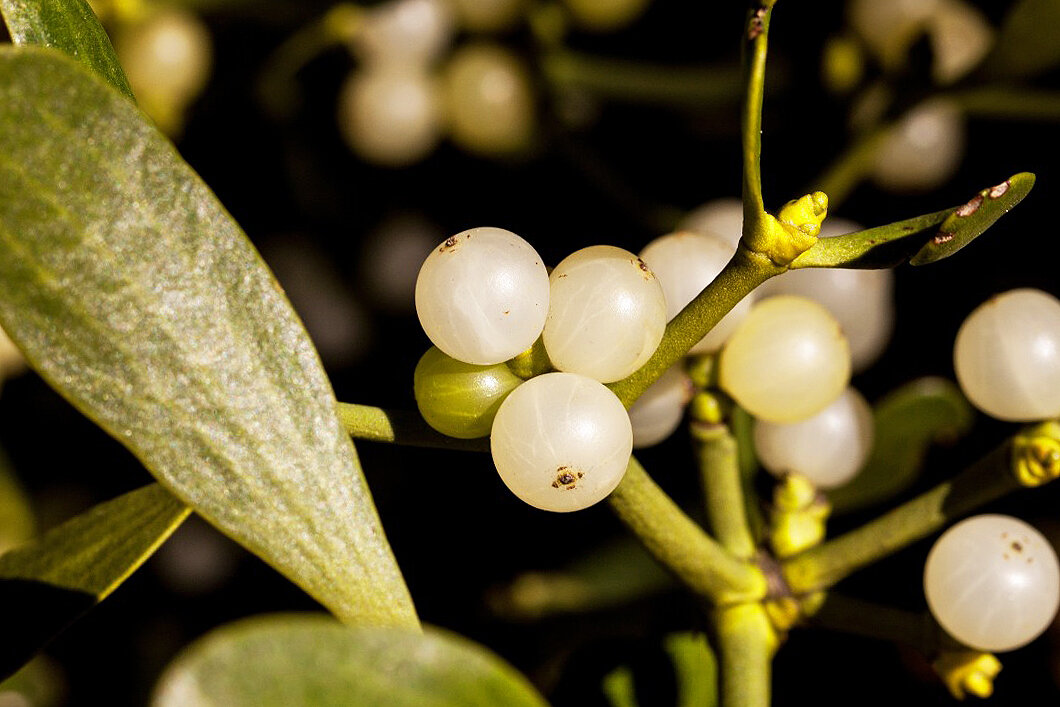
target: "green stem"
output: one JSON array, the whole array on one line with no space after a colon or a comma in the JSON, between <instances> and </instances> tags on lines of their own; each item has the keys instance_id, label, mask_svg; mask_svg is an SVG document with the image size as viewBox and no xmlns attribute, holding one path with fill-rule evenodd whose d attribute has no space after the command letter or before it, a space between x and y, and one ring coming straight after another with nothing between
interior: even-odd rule
<instances>
[{"instance_id":1,"label":"green stem","mask_svg":"<svg viewBox=\"0 0 1060 707\"><path fill-rule=\"evenodd\" d=\"M430 427L417 412L388 410L376 407L338 402L338 412L340 419L348 434L355 439L411 446L483 452L489 451L489 438L467 439L458 439L441 434Z\"/></svg>"},{"instance_id":2,"label":"green stem","mask_svg":"<svg viewBox=\"0 0 1060 707\"><path fill-rule=\"evenodd\" d=\"M706 105L734 102L742 96L743 87L739 67L681 67L661 66L594 56L568 50L557 50L545 54L540 61L544 77L553 88L583 90L604 98L641 103L654 103L700 107Z\"/></svg>"},{"instance_id":3,"label":"green stem","mask_svg":"<svg viewBox=\"0 0 1060 707\"><path fill-rule=\"evenodd\" d=\"M719 647L721 707L768 707L770 703L771 673L771 660L776 640L772 627L762 605L757 603L744 603L718 609L714 617Z\"/></svg>"},{"instance_id":4,"label":"green stem","mask_svg":"<svg viewBox=\"0 0 1060 707\"><path fill-rule=\"evenodd\" d=\"M668 495L659 488L635 458L631 458L625 477L608 499L611 508L619 518L638 538L655 558L672 572L694 592L718 605L763 598L766 592L766 578L759 568L728 553L681 510Z\"/></svg>"},{"instance_id":5,"label":"green stem","mask_svg":"<svg viewBox=\"0 0 1060 707\"><path fill-rule=\"evenodd\" d=\"M873 563L927 536L974 509L1021 487L1020 482L1013 472L1012 442L1008 441L950 481L945 482L870 522L839 537L793 557L783 563L782 568L789 586L796 594L828 588L863 566Z\"/></svg>"},{"instance_id":6,"label":"green stem","mask_svg":"<svg viewBox=\"0 0 1060 707\"><path fill-rule=\"evenodd\" d=\"M713 534L727 551L739 559L748 560L754 556L756 549L747 519L742 482L738 460L737 441L725 423L711 424L693 421L692 432L695 442L701 480L705 495L708 520Z\"/></svg>"},{"instance_id":7,"label":"green stem","mask_svg":"<svg viewBox=\"0 0 1060 707\"><path fill-rule=\"evenodd\" d=\"M765 213L761 184L760 160L762 127L761 122L764 93L768 32L771 15L771 2L770 7L753 5L748 15L743 58L746 90L741 119L743 161L744 235Z\"/></svg>"},{"instance_id":8,"label":"green stem","mask_svg":"<svg viewBox=\"0 0 1060 707\"><path fill-rule=\"evenodd\" d=\"M808 618L811 624L825 629L888 641L902 643L918 649L926 655L933 655L938 652L942 635L937 624L928 612L912 612L832 593L829 593L823 604Z\"/></svg>"},{"instance_id":9,"label":"green stem","mask_svg":"<svg viewBox=\"0 0 1060 707\"><path fill-rule=\"evenodd\" d=\"M769 278L786 270L768 259L741 246L720 274L691 302L668 323L661 343L647 363L628 377L608 385L627 408L665 371L684 357L691 348L701 339L742 299Z\"/></svg>"}]
</instances>

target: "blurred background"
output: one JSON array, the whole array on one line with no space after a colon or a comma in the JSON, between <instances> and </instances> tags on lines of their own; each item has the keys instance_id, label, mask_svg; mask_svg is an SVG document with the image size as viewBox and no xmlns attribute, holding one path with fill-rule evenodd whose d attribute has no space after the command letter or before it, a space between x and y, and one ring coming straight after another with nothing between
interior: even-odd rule
<instances>
[{"instance_id":1,"label":"blurred background","mask_svg":"<svg viewBox=\"0 0 1060 707\"><path fill-rule=\"evenodd\" d=\"M303 1L196 0L159 6L97 2L142 103L262 251L308 328L341 401L413 410L412 371L429 343L416 321L412 296L418 266L432 246L467 227L499 226L524 236L552 266L577 248L606 243L637 251L705 202L739 196L739 61L744 3L693 3L683 0L405 1L406 20L394 20L402 0L356 6ZM991 51L1009 12L1023 4L1044 8L1040 25L1060 16L1057 2L780 0L772 17L762 167L767 209L820 187L834 197L832 213L870 227L952 206L1019 171L1035 172L1038 182L1027 200L968 249L936 265L896 270L894 334L878 360L853 380L871 402L907 380L929 375L953 378L952 341L965 315L993 293L1032 286L1058 295L1055 204L1060 187L1056 131L1060 121L1060 37L1023 26L1020 41ZM534 511L505 490L486 455L357 444L388 535L423 619L485 643L529 676L556 705L606 705L600 681L618 665L632 664L642 705L672 704L674 676L659 642L666 633L702 627L700 606L637 553L605 506L570 515ZM24 694L27 705L144 704L160 671L179 649L212 627L260 612L315 609L315 603L262 563L194 517L124 586L52 644L38 678L56 690ZM152 480L136 461L36 378L10 363L0 396L0 446L42 532L96 503ZM775 662L775 704L951 703L923 656L890 644L815 630L795 631ZM1026 648L1004 657L993 704L1056 705L1060 699L1059 626ZM845 593L912 610L924 609L921 576L927 541L845 581ZM1015 428L980 417L961 444L932 450L913 493L946 478L996 445ZM638 454L653 477L693 512L698 492L687 432ZM575 565L575 575L622 579L589 608L562 605L548 573ZM1045 488L989 507L1022 517L1060 540L1057 490ZM192 69L150 68L154 40ZM872 153L866 139L889 124L905 136ZM431 25L407 39L393 40L409 16ZM833 519L833 530L853 527L879 508Z\"/></svg>"}]
</instances>

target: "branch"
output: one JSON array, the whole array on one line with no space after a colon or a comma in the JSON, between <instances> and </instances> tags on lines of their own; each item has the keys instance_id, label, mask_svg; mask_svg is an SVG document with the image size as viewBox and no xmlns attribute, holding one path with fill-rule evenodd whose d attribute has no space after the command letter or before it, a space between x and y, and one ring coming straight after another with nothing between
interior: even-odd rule
<instances>
[{"instance_id":1,"label":"branch","mask_svg":"<svg viewBox=\"0 0 1060 707\"><path fill-rule=\"evenodd\" d=\"M778 641L763 606L757 603L746 603L719 609L714 616L718 635L721 675L721 707L770 707L771 659Z\"/></svg>"},{"instance_id":2,"label":"branch","mask_svg":"<svg viewBox=\"0 0 1060 707\"><path fill-rule=\"evenodd\" d=\"M927 536L971 511L1022 487L1040 485L1060 476L1060 424L1051 421L1032 427L1009 440L952 480L945 482L857 529L796 556L783 563L782 570L791 590L797 594L828 588L863 566L873 563Z\"/></svg>"},{"instance_id":3,"label":"branch","mask_svg":"<svg viewBox=\"0 0 1060 707\"><path fill-rule=\"evenodd\" d=\"M485 437L474 439L458 439L441 434L429 426L417 412L388 410L376 407L338 402L339 417L348 434L355 439L411 446L483 452L489 452L489 439Z\"/></svg>"},{"instance_id":4,"label":"branch","mask_svg":"<svg viewBox=\"0 0 1060 707\"><path fill-rule=\"evenodd\" d=\"M617 516L638 538L653 556L673 573L693 591L717 605L731 604L735 602L760 599L766 595L766 578L759 568L728 553L681 510L668 495L659 488L635 458L631 458L625 477L607 501Z\"/></svg>"}]
</instances>

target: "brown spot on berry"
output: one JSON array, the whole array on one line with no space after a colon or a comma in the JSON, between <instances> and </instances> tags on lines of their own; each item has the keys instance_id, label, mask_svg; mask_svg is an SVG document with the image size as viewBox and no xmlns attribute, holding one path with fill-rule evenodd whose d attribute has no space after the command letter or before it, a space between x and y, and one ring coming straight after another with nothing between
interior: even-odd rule
<instances>
[{"instance_id":1,"label":"brown spot on berry","mask_svg":"<svg viewBox=\"0 0 1060 707\"><path fill-rule=\"evenodd\" d=\"M576 488L576 482L585 476L582 472L578 472L567 466L561 466L557 468L557 475L551 486L557 489L562 488L565 490L571 490Z\"/></svg>"},{"instance_id":2,"label":"brown spot on berry","mask_svg":"<svg viewBox=\"0 0 1060 707\"><path fill-rule=\"evenodd\" d=\"M655 278L654 274L647 265L640 257L631 260L642 272L643 277L647 280L651 280Z\"/></svg>"},{"instance_id":3,"label":"brown spot on berry","mask_svg":"<svg viewBox=\"0 0 1060 707\"><path fill-rule=\"evenodd\" d=\"M456 236L451 236L445 240L443 244L439 248L439 252L443 253L455 249L458 242Z\"/></svg>"},{"instance_id":4,"label":"brown spot on berry","mask_svg":"<svg viewBox=\"0 0 1060 707\"><path fill-rule=\"evenodd\" d=\"M1010 182L1007 180L991 188L990 188L987 194L991 199L995 199L1004 195L1010 187Z\"/></svg>"},{"instance_id":5,"label":"brown spot on berry","mask_svg":"<svg viewBox=\"0 0 1060 707\"><path fill-rule=\"evenodd\" d=\"M1018 542L1015 541L1011 543L1010 547L1017 553L1022 552L1023 548L1023 546Z\"/></svg>"}]
</instances>

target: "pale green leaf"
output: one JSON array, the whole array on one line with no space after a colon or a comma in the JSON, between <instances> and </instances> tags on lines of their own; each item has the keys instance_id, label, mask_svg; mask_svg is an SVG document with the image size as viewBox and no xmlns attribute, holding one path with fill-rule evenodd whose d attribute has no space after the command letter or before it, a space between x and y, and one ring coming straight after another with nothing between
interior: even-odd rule
<instances>
[{"instance_id":1,"label":"pale green leaf","mask_svg":"<svg viewBox=\"0 0 1060 707\"><path fill-rule=\"evenodd\" d=\"M954 383L943 378L927 377L912 381L893 391L874 406L875 434L872 452L861 472L845 486L829 491L829 500L837 512L855 510L891 498L907 488L916 480L922 468L925 455L932 444L955 440L969 431L975 419L974 410Z\"/></svg>"},{"instance_id":2,"label":"pale green leaf","mask_svg":"<svg viewBox=\"0 0 1060 707\"><path fill-rule=\"evenodd\" d=\"M0 324L21 347L32 366L73 404L131 450L159 481L213 524L273 565L345 621L418 626L411 600L385 537L352 444L339 422L333 392L304 329L273 277L236 223L165 138L126 99L65 55L45 49L0 50Z\"/></svg>"},{"instance_id":3,"label":"pale green leaf","mask_svg":"<svg viewBox=\"0 0 1060 707\"><path fill-rule=\"evenodd\" d=\"M156 483L95 507L45 534L40 540L0 555L0 624L3 628L3 638L0 642L0 677L10 675L67 625L107 596L147 559L190 513L190 509Z\"/></svg>"},{"instance_id":4,"label":"pale green leaf","mask_svg":"<svg viewBox=\"0 0 1060 707\"><path fill-rule=\"evenodd\" d=\"M523 676L488 650L457 635L430 628L424 633L378 627L345 627L321 615L278 615L248 619L216 630L189 647L163 674L151 704L161 707L544 707L545 702Z\"/></svg>"},{"instance_id":5,"label":"pale green leaf","mask_svg":"<svg viewBox=\"0 0 1060 707\"><path fill-rule=\"evenodd\" d=\"M984 72L991 77L1022 78L1032 76L1060 64L1060 43L1055 32L1060 24L1060 2L1056 0L1022 0L1015 4L1004 19L993 49L983 64Z\"/></svg>"},{"instance_id":6,"label":"pale green leaf","mask_svg":"<svg viewBox=\"0 0 1060 707\"><path fill-rule=\"evenodd\" d=\"M109 39L93 12L85 0L0 0L0 12L14 43L18 45L52 47L70 55L101 76L129 98L133 99L133 94Z\"/></svg>"},{"instance_id":7,"label":"pale green leaf","mask_svg":"<svg viewBox=\"0 0 1060 707\"><path fill-rule=\"evenodd\" d=\"M828 267L859 268L865 269L892 267L908 260L912 265L924 265L949 257L979 236L1025 197L1034 185L1035 176L1024 171L995 186L980 191L965 204L890 224L831 238L820 239L791 263L791 268Z\"/></svg>"}]
</instances>

